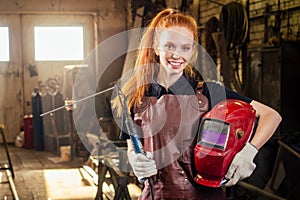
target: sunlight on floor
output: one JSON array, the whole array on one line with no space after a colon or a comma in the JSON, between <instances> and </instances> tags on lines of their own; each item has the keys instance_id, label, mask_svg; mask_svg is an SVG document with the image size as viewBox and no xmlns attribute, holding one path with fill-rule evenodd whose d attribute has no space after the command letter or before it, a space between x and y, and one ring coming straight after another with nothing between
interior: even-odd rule
<instances>
[{"instance_id":1,"label":"sunlight on floor","mask_svg":"<svg viewBox=\"0 0 300 200\"><path fill-rule=\"evenodd\" d=\"M87 182L83 179L79 170L80 169L46 169L48 170L43 170L44 172L45 185L48 198L48 200L67 199L74 199L75 196L76 198L77 199L92 199L96 196L97 190L97 186L95 185L87 184Z\"/></svg>"}]
</instances>

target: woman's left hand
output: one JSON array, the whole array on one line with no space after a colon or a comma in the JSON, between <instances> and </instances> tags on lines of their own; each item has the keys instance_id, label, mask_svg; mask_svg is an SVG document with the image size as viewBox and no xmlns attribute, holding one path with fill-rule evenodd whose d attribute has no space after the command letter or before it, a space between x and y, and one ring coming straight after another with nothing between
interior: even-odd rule
<instances>
[{"instance_id":1,"label":"woman's left hand","mask_svg":"<svg viewBox=\"0 0 300 200\"><path fill-rule=\"evenodd\" d=\"M246 143L245 147L238 153L235 156L225 176L225 178L229 180L225 185L226 186L230 186L234 185L240 180L249 177L253 172L256 167L255 162L254 164L253 160L256 155L258 151L252 144L248 143Z\"/></svg>"}]
</instances>

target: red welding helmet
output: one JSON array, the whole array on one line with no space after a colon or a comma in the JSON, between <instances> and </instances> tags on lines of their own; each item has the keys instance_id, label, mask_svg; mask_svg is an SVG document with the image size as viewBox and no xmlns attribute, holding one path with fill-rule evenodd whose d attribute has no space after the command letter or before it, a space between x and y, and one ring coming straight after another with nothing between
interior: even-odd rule
<instances>
[{"instance_id":1,"label":"red welding helmet","mask_svg":"<svg viewBox=\"0 0 300 200\"><path fill-rule=\"evenodd\" d=\"M197 173L194 179L199 184L211 187L219 187L226 182L225 176L230 164L234 157L244 146L249 140L252 134L255 125L256 117L255 118L256 113L252 106L248 103L238 100L229 99L221 102L216 105L208 112L203 117L199 128L197 144L194 150L195 165Z\"/></svg>"}]
</instances>

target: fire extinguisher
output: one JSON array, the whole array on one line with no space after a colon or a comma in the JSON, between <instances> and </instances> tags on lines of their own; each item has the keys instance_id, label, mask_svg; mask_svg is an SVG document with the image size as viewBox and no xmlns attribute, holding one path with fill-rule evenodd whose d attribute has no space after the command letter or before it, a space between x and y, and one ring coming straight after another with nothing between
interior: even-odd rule
<instances>
[{"instance_id":1,"label":"fire extinguisher","mask_svg":"<svg viewBox=\"0 0 300 200\"><path fill-rule=\"evenodd\" d=\"M33 115L26 115L23 117L24 125L24 147L28 149L32 149L33 147Z\"/></svg>"}]
</instances>

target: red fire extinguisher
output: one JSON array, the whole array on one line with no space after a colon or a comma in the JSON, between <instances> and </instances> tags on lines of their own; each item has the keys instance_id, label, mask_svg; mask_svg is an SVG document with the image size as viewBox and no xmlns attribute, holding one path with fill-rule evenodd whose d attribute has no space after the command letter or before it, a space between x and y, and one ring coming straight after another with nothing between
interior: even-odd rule
<instances>
[{"instance_id":1,"label":"red fire extinguisher","mask_svg":"<svg viewBox=\"0 0 300 200\"><path fill-rule=\"evenodd\" d=\"M25 115L23 119L24 121L24 147L28 149L32 149L33 147L33 117L32 115Z\"/></svg>"}]
</instances>

